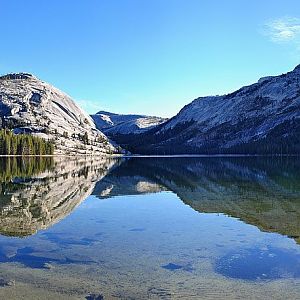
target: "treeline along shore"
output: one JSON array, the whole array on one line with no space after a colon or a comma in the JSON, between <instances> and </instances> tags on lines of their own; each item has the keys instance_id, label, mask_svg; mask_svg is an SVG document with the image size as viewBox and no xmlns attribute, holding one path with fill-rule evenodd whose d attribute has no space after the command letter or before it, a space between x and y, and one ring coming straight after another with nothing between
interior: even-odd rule
<instances>
[{"instance_id":1,"label":"treeline along shore","mask_svg":"<svg viewBox=\"0 0 300 300\"><path fill-rule=\"evenodd\" d=\"M54 155L54 144L52 141L48 141L44 139L32 135L26 134L15 134L10 130L6 129L2 129L0 132L0 155Z\"/></svg>"}]
</instances>

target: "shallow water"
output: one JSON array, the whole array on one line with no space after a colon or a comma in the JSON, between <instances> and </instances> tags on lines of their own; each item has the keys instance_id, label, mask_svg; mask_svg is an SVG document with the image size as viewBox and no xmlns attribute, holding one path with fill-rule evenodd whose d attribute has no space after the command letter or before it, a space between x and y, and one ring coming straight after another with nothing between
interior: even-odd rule
<instances>
[{"instance_id":1,"label":"shallow water","mask_svg":"<svg viewBox=\"0 0 300 300\"><path fill-rule=\"evenodd\" d=\"M152 158L72 160L67 163L59 160L37 161L1 160L0 229L0 298L7 299L264 299L300 299L300 162L294 158L171 158Z\"/></svg>"}]
</instances>

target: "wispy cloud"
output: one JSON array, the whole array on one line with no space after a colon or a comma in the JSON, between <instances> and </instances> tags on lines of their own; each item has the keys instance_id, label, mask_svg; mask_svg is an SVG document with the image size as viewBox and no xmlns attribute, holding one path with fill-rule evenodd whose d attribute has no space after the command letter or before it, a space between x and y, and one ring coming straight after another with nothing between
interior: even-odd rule
<instances>
[{"instance_id":1,"label":"wispy cloud","mask_svg":"<svg viewBox=\"0 0 300 300\"><path fill-rule=\"evenodd\" d=\"M89 113L95 113L100 110L101 110L101 106L98 102L87 100L82 100L84 99L78 100L78 99L74 101L84 110Z\"/></svg>"},{"instance_id":2,"label":"wispy cloud","mask_svg":"<svg viewBox=\"0 0 300 300\"><path fill-rule=\"evenodd\" d=\"M270 20L265 24L264 29L264 34L268 36L273 42L280 43L291 42L293 41L300 42L300 20L299 18L291 17L284 17L276 19Z\"/></svg>"}]
</instances>

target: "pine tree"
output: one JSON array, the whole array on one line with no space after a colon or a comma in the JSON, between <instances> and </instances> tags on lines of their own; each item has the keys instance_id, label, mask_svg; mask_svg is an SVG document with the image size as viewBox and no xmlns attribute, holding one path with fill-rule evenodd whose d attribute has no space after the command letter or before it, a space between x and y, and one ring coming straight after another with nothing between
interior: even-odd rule
<instances>
[{"instance_id":1,"label":"pine tree","mask_svg":"<svg viewBox=\"0 0 300 300\"><path fill-rule=\"evenodd\" d=\"M4 130L0 130L0 154L3 155L53 155L54 151L54 145L52 141L47 141L43 139L31 135L21 134L17 135L12 133L12 131L6 129Z\"/></svg>"}]
</instances>

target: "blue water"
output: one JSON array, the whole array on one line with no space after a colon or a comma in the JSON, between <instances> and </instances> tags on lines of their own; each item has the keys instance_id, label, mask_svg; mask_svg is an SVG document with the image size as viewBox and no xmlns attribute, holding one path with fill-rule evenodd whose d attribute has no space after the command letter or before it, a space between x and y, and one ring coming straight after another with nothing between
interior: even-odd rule
<instances>
[{"instance_id":1,"label":"blue water","mask_svg":"<svg viewBox=\"0 0 300 300\"><path fill-rule=\"evenodd\" d=\"M112 266L115 258L118 264L130 260L132 256L146 255L157 256L164 264L158 263L151 267L174 271L179 270L189 272L194 272L200 259L209 260L215 267L215 271L225 276L250 280L265 279L274 279L284 277L300 277L300 254L299 247L293 240L279 234L262 232L254 226L246 224L237 219L220 214L206 214L197 212L186 205L175 195L169 192L162 192L157 194L150 194L139 196L122 196L104 200L91 196L83 203L69 216L57 224L45 231L41 231L33 236L23 239L0 237L1 245L1 251L0 262L18 262L29 268L45 268L45 263L62 264L101 264L102 260L107 259L105 252L109 249ZM16 254L7 258L5 250L9 245L10 249L15 248Z\"/></svg>"},{"instance_id":2,"label":"blue water","mask_svg":"<svg viewBox=\"0 0 300 300\"><path fill-rule=\"evenodd\" d=\"M280 298L284 292L275 284L285 284L288 298L300 293L300 249L298 238L297 215L299 211L299 185L297 173L280 168L271 171L262 169L234 169L231 161L226 162L231 169L218 169L213 165L214 172L205 173L197 160L178 172L173 162L165 165L155 163L155 172L146 167L142 173L140 166L131 165L114 169L99 180L91 179L85 175L80 188L84 196L73 209L60 216L60 210L80 192L68 192L64 199L61 193L66 187L57 189L57 202L45 211L43 199L47 196L44 190L49 184L63 186L58 179L47 179L36 189L37 182L28 182L22 193L9 185L10 192L3 195L3 204L0 227L3 232L8 232L9 224L13 224L13 234L0 236L0 277L14 279L18 290L18 282L28 285L36 294L45 284L41 280L47 278L47 289L54 293L98 299L113 297L138 299L148 297L167 299L174 297L198 299L200 294L212 298L221 297L223 292L230 289L232 297L250 297L251 293L260 296L267 292ZM35 233L23 235L24 228L30 227L31 222L38 228ZM19 224L9 223L17 214L24 218ZM25 224L25 210L32 213L31 221ZM13 210L7 205L9 196L14 194ZM55 211L54 225L47 221ZM157 167L164 167L168 172L157 172ZM29 190L32 198L23 198ZM214 282L214 288L209 288L209 282ZM76 176L61 180L72 181ZM27 274L27 270L31 270L31 278ZM4 293L9 287L5 287L0 293ZM72 285L71 278L78 281ZM77 183L71 190L79 188ZM89 192L91 185L96 186Z\"/></svg>"}]
</instances>

